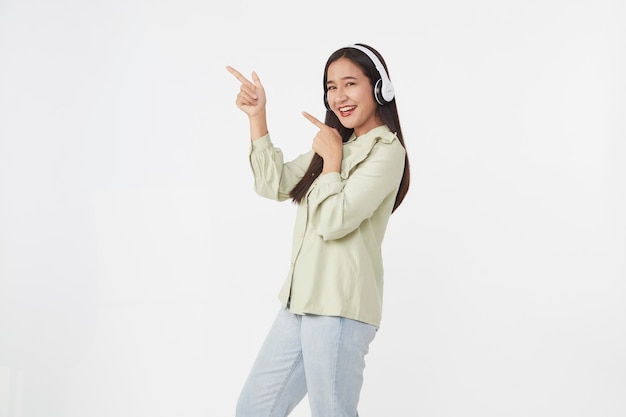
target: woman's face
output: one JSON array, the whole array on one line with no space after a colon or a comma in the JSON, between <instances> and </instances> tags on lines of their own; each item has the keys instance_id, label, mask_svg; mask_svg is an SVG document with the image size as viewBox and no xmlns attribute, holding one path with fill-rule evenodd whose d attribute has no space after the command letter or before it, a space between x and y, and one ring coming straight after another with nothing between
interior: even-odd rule
<instances>
[{"instance_id":1,"label":"woman's face","mask_svg":"<svg viewBox=\"0 0 626 417\"><path fill-rule=\"evenodd\" d=\"M347 58L340 58L329 65L327 72L327 102L344 127L354 129L354 133L359 136L383 124L377 116L376 111L378 105L373 96L373 88L369 80L360 67Z\"/></svg>"}]
</instances>

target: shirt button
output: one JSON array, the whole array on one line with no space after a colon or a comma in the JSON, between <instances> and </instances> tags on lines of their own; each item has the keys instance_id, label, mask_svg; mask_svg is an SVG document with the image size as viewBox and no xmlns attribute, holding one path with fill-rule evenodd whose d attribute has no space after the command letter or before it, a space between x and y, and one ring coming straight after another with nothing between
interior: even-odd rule
<instances>
[{"instance_id":1,"label":"shirt button","mask_svg":"<svg viewBox=\"0 0 626 417\"><path fill-rule=\"evenodd\" d=\"M302 234L301 232L299 235L300 238L303 238L304 236L303 232Z\"/></svg>"}]
</instances>

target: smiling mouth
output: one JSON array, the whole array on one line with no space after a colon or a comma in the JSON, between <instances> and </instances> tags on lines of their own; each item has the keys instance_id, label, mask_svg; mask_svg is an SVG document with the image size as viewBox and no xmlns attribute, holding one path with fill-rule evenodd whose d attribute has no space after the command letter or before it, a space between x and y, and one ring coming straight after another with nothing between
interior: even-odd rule
<instances>
[{"instance_id":1,"label":"smiling mouth","mask_svg":"<svg viewBox=\"0 0 626 417\"><path fill-rule=\"evenodd\" d=\"M341 106L343 107L339 107L338 109L342 116L347 116L351 114L352 112L356 107L357 106Z\"/></svg>"}]
</instances>

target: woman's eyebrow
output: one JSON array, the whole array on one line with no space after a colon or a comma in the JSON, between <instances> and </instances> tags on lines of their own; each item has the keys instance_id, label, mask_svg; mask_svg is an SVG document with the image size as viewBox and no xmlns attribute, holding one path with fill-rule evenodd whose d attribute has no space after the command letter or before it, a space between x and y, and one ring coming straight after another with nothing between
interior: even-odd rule
<instances>
[{"instance_id":1,"label":"woman's eyebrow","mask_svg":"<svg viewBox=\"0 0 626 417\"><path fill-rule=\"evenodd\" d=\"M357 78L358 77L350 76L345 76L340 79L340 80L344 80L342 81L349 80L356 80ZM336 82L332 80L327 80L327 85L334 83Z\"/></svg>"}]
</instances>

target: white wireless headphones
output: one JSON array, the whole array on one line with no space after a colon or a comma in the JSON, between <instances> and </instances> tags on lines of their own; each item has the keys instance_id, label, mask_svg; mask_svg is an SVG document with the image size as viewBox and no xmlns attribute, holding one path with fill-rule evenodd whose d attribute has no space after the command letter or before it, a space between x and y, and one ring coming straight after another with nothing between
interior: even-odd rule
<instances>
[{"instance_id":1,"label":"white wireless headphones","mask_svg":"<svg viewBox=\"0 0 626 417\"><path fill-rule=\"evenodd\" d=\"M384 105L392 101L395 95L394 88L392 83L382 63L376 55L369 48L356 44L354 44L347 47L359 50L367 55L374 65L378 72L380 77L374 84L374 97L379 105ZM328 103L326 93L324 96L324 102L327 110L331 110L330 106Z\"/></svg>"}]
</instances>

